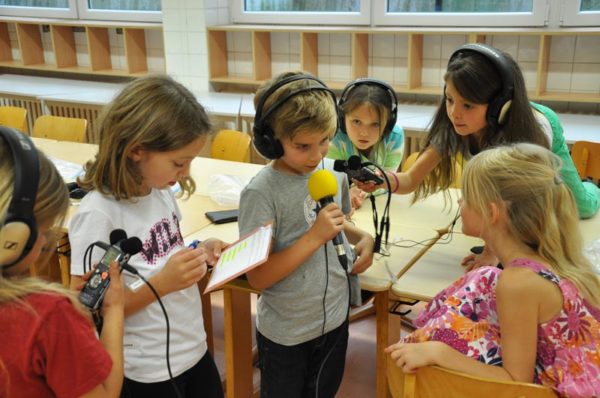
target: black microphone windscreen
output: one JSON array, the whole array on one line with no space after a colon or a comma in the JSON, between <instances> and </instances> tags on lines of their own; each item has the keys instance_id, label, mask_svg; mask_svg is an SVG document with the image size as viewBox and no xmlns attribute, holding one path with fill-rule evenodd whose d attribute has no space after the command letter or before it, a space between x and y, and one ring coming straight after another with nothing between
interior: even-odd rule
<instances>
[{"instance_id":1,"label":"black microphone windscreen","mask_svg":"<svg viewBox=\"0 0 600 398\"><path fill-rule=\"evenodd\" d=\"M352 170L357 170L361 168L362 167L362 163L360 157L355 155L352 155L348 160L348 168Z\"/></svg>"},{"instance_id":2,"label":"black microphone windscreen","mask_svg":"<svg viewBox=\"0 0 600 398\"><path fill-rule=\"evenodd\" d=\"M136 237L132 237L123 241L120 246L122 251L132 256L136 254L142 250L143 245L140 239Z\"/></svg>"},{"instance_id":3,"label":"black microphone windscreen","mask_svg":"<svg viewBox=\"0 0 600 398\"><path fill-rule=\"evenodd\" d=\"M116 229L112 231L111 231L109 236L110 244L112 245L116 244L121 241L127 239L127 233L122 229Z\"/></svg>"},{"instance_id":4,"label":"black microphone windscreen","mask_svg":"<svg viewBox=\"0 0 600 398\"><path fill-rule=\"evenodd\" d=\"M345 160L339 159L338 159L334 161L334 165L333 167L334 171L341 172L345 172L347 168L347 164Z\"/></svg>"}]
</instances>

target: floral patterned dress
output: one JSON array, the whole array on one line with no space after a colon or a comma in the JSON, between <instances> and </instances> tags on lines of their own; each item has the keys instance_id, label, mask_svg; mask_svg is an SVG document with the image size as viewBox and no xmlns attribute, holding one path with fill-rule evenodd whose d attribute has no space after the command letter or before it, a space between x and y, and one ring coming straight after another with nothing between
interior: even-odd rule
<instances>
[{"instance_id":1,"label":"floral patterned dress","mask_svg":"<svg viewBox=\"0 0 600 398\"><path fill-rule=\"evenodd\" d=\"M600 310L589 304L581 295L573 283L554 274L543 265L528 259L516 259L510 266L526 267L548 280L557 284L563 294L563 307L560 313L548 322L538 325L537 357L534 381L552 388L563 397L600 397ZM502 366L499 323L496 311L496 301L495 290L501 270L495 267L481 267L466 274L436 296L414 322L418 328L404 339L405 342L442 341L465 355L490 365Z\"/></svg>"}]
</instances>

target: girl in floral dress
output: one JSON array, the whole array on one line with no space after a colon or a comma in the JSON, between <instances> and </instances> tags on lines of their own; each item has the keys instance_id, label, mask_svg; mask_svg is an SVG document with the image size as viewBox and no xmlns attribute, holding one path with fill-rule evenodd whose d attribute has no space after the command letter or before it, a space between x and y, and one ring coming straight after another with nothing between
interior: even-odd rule
<instances>
[{"instance_id":1,"label":"girl in floral dress","mask_svg":"<svg viewBox=\"0 0 600 398\"><path fill-rule=\"evenodd\" d=\"M532 144L517 144L486 150L477 155L466 165L463 181L463 198L460 202L464 234L482 238L498 255L505 268L483 267L471 271L438 294L417 319L417 330L386 350L404 372L412 372L420 366L435 365L481 377L537 383L553 388L559 395L567 397L600 397L600 283L582 252L582 245L575 202L571 193L559 176L560 160L548 150Z\"/></svg>"}]
</instances>

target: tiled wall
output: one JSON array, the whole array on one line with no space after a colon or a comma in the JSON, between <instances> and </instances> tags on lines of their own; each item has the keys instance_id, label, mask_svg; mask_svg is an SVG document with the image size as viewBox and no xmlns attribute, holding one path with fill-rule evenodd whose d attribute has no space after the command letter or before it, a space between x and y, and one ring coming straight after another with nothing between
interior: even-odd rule
<instances>
[{"instance_id":1,"label":"tiled wall","mask_svg":"<svg viewBox=\"0 0 600 398\"><path fill-rule=\"evenodd\" d=\"M226 24L230 23L228 0L162 0L163 28L166 68L166 72L195 92L209 91L206 34L205 27L213 25Z\"/></svg>"}]
</instances>

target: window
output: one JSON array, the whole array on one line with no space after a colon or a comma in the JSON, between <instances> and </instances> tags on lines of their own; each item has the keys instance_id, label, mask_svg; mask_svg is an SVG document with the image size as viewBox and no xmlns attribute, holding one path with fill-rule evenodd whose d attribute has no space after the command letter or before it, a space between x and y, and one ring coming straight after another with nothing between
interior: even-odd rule
<instances>
[{"instance_id":1,"label":"window","mask_svg":"<svg viewBox=\"0 0 600 398\"><path fill-rule=\"evenodd\" d=\"M546 23L546 0L410 0L388 0L375 2L375 25L433 26L541 26Z\"/></svg>"},{"instance_id":2,"label":"window","mask_svg":"<svg viewBox=\"0 0 600 398\"><path fill-rule=\"evenodd\" d=\"M77 18L76 0L0 0L0 14L4 15L19 16L43 17L50 18Z\"/></svg>"},{"instance_id":3,"label":"window","mask_svg":"<svg viewBox=\"0 0 600 398\"><path fill-rule=\"evenodd\" d=\"M161 0L0 0L0 14L9 15L31 17L64 18L95 19L135 21L161 21Z\"/></svg>"},{"instance_id":4,"label":"window","mask_svg":"<svg viewBox=\"0 0 600 398\"><path fill-rule=\"evenodd\" d=\"M123 20L130 21L153 21L158 22L162 20L161 7L161 0L78 0L79 15L81 19Z\"/></svg>"},{"instance_id":5,"label":"window","mask_svg":"<svg viewBox=\"0 0 600 398\"><path fill-rule=\"evenodd\" d=\"M365 25L370 23L370 0L233 0L232 5L232 18L234 23L267 23L298 24L356 25Z\"/></svg>"},{"instance_id":6,"label":"window","mask_svg":"<svg viewBox=\"0 0 600 398\"><path fill-rule=\"evenodd\" d=\"M581 26L600 26L600 0L572 0L567 2L563 6L561 21L561 25L568 26L580 25Z\"/></svg>"}]
</instances>

